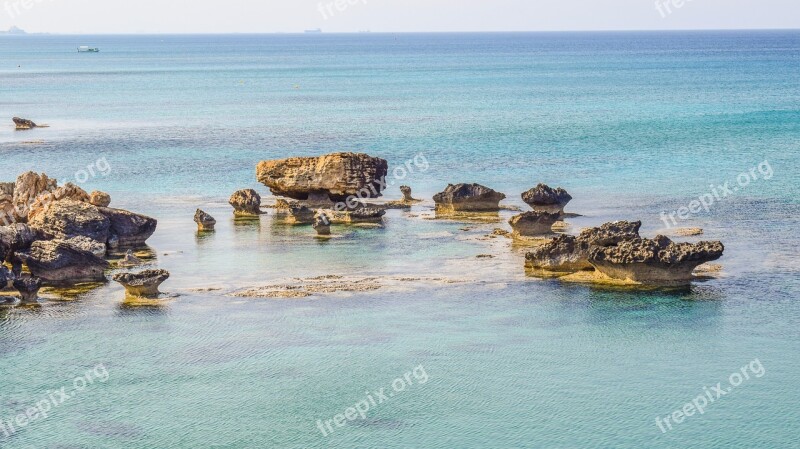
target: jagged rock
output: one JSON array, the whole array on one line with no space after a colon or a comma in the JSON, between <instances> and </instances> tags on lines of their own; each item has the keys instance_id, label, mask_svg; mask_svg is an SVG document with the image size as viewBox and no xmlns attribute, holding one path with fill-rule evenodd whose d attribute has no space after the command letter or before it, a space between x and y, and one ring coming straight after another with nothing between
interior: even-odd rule
<instances>
[{"instance_id":1,"label":"jagged rock","mask_svg":"<svg viewBox=\"0 0 800 449\"><path fill-rule=\"evenodd\" d=\"M16 181L13 193L13 210L14 220L23 223L27 221L30 208L34 203L38 197L44 193L51 192L57 188L57 180L51 179L45 174L39 174L29 171L19 176Z\"/></svg>"},{"instance_id":2,"label":"jagged rock","mask_svg":"<svg viewBox=\"0 0 800 449\"><path fill-rule=\"evenodd\" d=\"M14 210L13 195L15 184L14 182L0 182L0 225L8 225L14 223Z\"/></svg>"},{"instance_id":3,"label":"jagged rock","mask_svg":"<svg viewBox=\"0 0 800 449\"><path fill-rule=\"evenodd\" d=\"M325 213L321 213L316 215L313 225L313 229L317 232L317 235L323 236L327 236L331 235L331 220Z\"/></svg>"},{"instance_id":4,"label":"jagged rock","mask_svg":"<svg viewBox=\"0 0 800 449\"><path fill-rule=\"evenodd\" d=\"M51 239L68 239L81 236L102 243L107 241L111 224L109 219L94 206L86 202L74 201L68 199L51 203L31 216L29 223L31 229L44 238Z\"/></svg>"},{"instance_id":5,"label":"jagged rock","mask_svg":"<svg viewBox=\"0 0 800 449\"><path fill-rule=\"evenodd\" d=\"M513 230L514 237L529 237L540 236L552 233L552 226L560 219L560 214L536 211L528 212L512 217L509 223Z\"/></svg>"},{"instance_id":6,"label":"jagged rock","mask_svg":"<svg viewBox=\"0 0 800 449\"><path fill-rule=\"evenodd\" d=\"M83 251L90 252L96 256L101 258L105 256L107 251L106 243L94 240L90 238L82 236L78 236L63 240L63 242Z\"/></svg>"},{"instance_id":7,"label":"jagged rock","mask_svg":"<svg viewBox=\"0 0 800 449\"><path fill-rule=\"evenodd\" d=\"M107 193L100 191L93 191L89 196L89 203L98 207L108 207L111 202L111 196Z\"/></svg>"},{"instance_id":8,"label":"jagged rock","mask_svg":"<svg viewBox=\"0 0 800 449\"><path fill-rule=\"evenodd\" d=\"M28 249L32 243L36 240L36 233L26 224L20 223L16 223L8 226L0 226L0 263L6 260L10 252Z\"/></svg>"},{"instance_id":9,"label":"jagged rock","mask_svg":"<svg viewBox=\"0 0 800 449\"><path fill-rule=\"evenodd\" d=\"M13 281L13 287L20 293L22 302L26 303L35 302L38 300L38 293L42 285L42 281L39 277L26 276L18 278Z\"/></svg>"},{"instance_id":10,"label":"jagged rock","mask_svg":"<svg viewBox=\"0 0 800 449\"><path fill-rule=\"evenodd\" d=\"M110 227L108 241L109 247L132 247L144 245L146 241L155 231L158 223L156 219L143 215L120 209L106 208L97 208L101 214L108 218L110 222Z\"/></svg>"},{"instance_id":11,"label":"jagged rock","mask_svg":"<svg viewBox=\"0 0 800 449\"><path fill-rule=\"evenodd\" d=\"M572 199L565 189L560 188L554 189L544 184L540 183L535 187L523 193L522 198L525 203L531 206L534 210L553 213L563 213L565 207Z\"/></svg>"},{"instance_id":12,"label":"jagged rock","mask_svg":"<svg viewBox=\"0 0 800 449\"><path fill-rule=\"evenodd\" d=\"M229 199L229 203L234 209L235 216L257 216L261 214L260 205L261 207L261 197L254 189L244 189L235 192Z\"/></svg>"},{"instance_id":13,"label":"jagged rock","mask_svg":"<svg viewBox=\"0 0 800 449\"><path fill-rule=\"evenodd\" d=\"M526 267L532 269L539 269L556 272L574 272L593 268L588 259L590 247L594 245L603 247L615 245L621 242L639 238L640 221L635 222L620 221L603 224L599 227L583 230L579 236L563 235L558 236L549 242L534 249L526 255Z\"/></svg>"},{"instance_id":14,"label":"jagged rock","mask_svg":"<svg viewBox=\"0 0 800 449\"><path fill-rule=\"evenodd\" d=\"M212 216L205 212L197 208L194 219L198 226L198 231L203 232L210 231L214 231L216 223L216 220Z\"/></svg>"},{"instance_id":15,"label":"jagged rock","mask_svg":"<svg viewBox=\"0 0 800 449\"><path fill-rule=\"evenodd\" d=\"M504 194L484 186L477 184L450 184L443 192L436 194L433 198L436 204L437 209L456 212L491 212L500 210L499 202L506 198Z\"/></svg>"},{"instance_id":16,"label":"jagged rock","mask_svg":"<svg viewBox=\"0 0 800 449\"><path fill-rule=\"evenodd\" d=\"M42 213L49 205L60 201L69 200L86 203L90 203L90 196L83 189L71 183L68 183L63 186L58 187L52 191L43 193L37 197L29 209L28 218L28 222L31 222L37 214Z\"/></svg>"},{"instance_id":17,"label":"jagged rock","mask_svg":"<svg viewBox=\"0 0 800 449\"><path fill-rule=\"evenodd\" d=\"M297 200L326 201L338 202L345 201L352 196L363 198L379 198L385 185L384 180L389 168L387 161L364 154L344 152L314 157L296 157L279 160L261 161L257 167L257 180L270 188L274 195L292 198Z\"/></svg>"},{"instance_id":18,"label":"jagged rock","mask_svg":"<svg viewBox=\"0 0 800 449\"><path fill-rule=\"evenodd\" d=\"M28 251L17 253L27 265L33 275L47 281L56 282L70 282L75 283L80 282L101 281L105 279L104 270L108 267L108 263L90 252L81 250L59 240L44 241L40 240L33 243Z\"/></svg>"},{"instance_id":19,"label":"jagged rock","mask_svg":"<svg viewBox=\"0 0 800 449\"><path fill-rule=\"evenodd\" d=\"M141 265L144 262L138 258L134 254L132 250L128 250L121 261L119 262L119 266L129 267Z\"/></svg>"},{"instance_id":20,"label":"jagged rock","mask_svg":"<svg viewBox=\"0 0 800 449\"><path fill-rule=\"evenodd\" d=\"M313 224L315 219L315 211L305 206L292 206L288 211L289 214L286 220L290 223L297 224Z\"/></svg>"},{"instance_id":21,"label":"jagged rock","mask_svg":"<svg viewBox=\"0 0 800 449\"><path fill-rule=\"evenodd\" d=\"M630 280L643 283L684 283L692 280L692 273L699 265L719 259L723 255L724 245L718 241L707 241L696 243L676 243L664 236L658 236L654 239L639 239L622 242L615 246L604 247L594 246L589 250L589 261L598 271L614 279Z\"/></svg>"},{"instance_id":22,"label":"jagged rock","mask_svg":"<svg viewBox=\"0 0 800 449\"><path fill-rule=\"evenodd\" d=\"M161 269L155 270L146 270L136 273L118 273L113 276L113 280L123 285L126 289L126 293L130 296L146 298L157 298L160 293L158 289L160 285L170 277L170 272Z\"/></svg>"},{"instance_id":23,"label":"jagged rock","mask_svg":"<svg viewBox=\"0 0 800 449\"><path fill-rule=\"evenodd\" d=\"M13 117L12 119L15 124L16 130L25 130L32 129L37 127L36 123L30 120L17 117Z\"/></svg>"},{"instance_id":24,"label":"jagged rock","mask_svg":"<svg viewBox=\"0 0 800 449\"><path fill-rule=\"evenodd\" d=\"M402 201L406 203L414 203L422 201L412 197L412 191L411 187L403 185L404 186L400 186L401 193L403 194L403 199Z\"/></svg>"}]
</instances>

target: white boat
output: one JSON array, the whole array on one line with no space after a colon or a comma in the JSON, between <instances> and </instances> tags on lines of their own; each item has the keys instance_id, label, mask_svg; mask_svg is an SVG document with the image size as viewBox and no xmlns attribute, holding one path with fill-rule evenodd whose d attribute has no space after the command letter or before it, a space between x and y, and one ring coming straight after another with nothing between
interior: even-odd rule
<instances>
[{"instance_id":1,"label":"white boat","mask_svg":"<svg viewBox=\"0 0 800 449\"><path fill-rule=\"evenodd\" d=\"M81 46L79 47L78 48L78 52L98 52L100 51L99 48L86 46Z\"/></svg>"}]
</instances>

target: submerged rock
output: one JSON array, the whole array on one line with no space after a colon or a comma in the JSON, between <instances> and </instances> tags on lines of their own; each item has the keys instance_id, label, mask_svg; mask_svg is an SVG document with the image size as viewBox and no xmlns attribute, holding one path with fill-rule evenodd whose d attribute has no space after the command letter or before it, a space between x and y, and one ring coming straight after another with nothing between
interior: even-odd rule
<instances>
[{"instance_id":1,"label":"submerged rock","mask_svg":"<svg viewBox=\"0 0 800 449\"><path fill-rule=\"evenodd\" d=\"M450 184L443 192L436 194L433 198L436 204L437 209L456 212L495 212L500 210L499 202L506 198L504 194L487 187L477 184Z\"/></svg>"},{"instance_id":2,"label":"submerged rock","mask_svg":"<svg viewBox=\"0 0 800 449\"><path fill-rule=\"evenodd\" d=\"M719 259L723 255L724 245L718 241L707 241L696 243L676 243L664 236L658 236L653 239L639 239L622 242L615 246L603 247L595 246L590 249L589 261L598 271L614 279L629 280L644 283L662 283L687 282L693 280L692 273L699 265Z\"/></svg>"},{"instance_id":3,"label":"submerged rock","mask_svg":"<svg viewBox=\"0 0 800 449\"><path fill-rule=\"evenodd\" d=\"M147 216L120 209L106 208L101 208L97 208L101 214L108 218L110 222L110 226L108 243L111 247L113 242L116 246L123 247L133 247L145 245L147 239L150 238L157 228L157 220Z\"/></svg>"},{"instance_id":4,"label":"submerged rock","mask_svg":"<svg viewBox=\"0 0 800 449\"><path fill-rule=\"evenodd\" d=\"M342 152L315 157L296 157L279 160L261 161L257 167L257 180L270 188L272 194L298 200L329 201L335 202L344 201L353 196L364 198L375 198L381 196L388 170L388 164L386 160L359 153Z\"/></svg>"},{"instance_id":5,"label":"submerged rock","mask_svg":"<svg viewBox=\"0 0 800 449\"><path fill-rule=\"evenodd\" d=\"M539 211L562 214L565 207L573 198L562 188L553 189L545 184L540 183L535 187L523 193L522 196L523 201L537 211Z\"/></svg>"},{"instance_id":6,"label":"submerged rock","mask_svg":"<svg viewBox=\"0 0 800 449\"><path fill-rule=\"evenodd\" d=\"M205 212L198 208L194 216L194 221L197 223L198 229L201 232L214 231L216 223L216 220L209 214Z\"/></svg>"},{"instance_id":7,"label":"submerged rock","mask_svg":"<svg viewBox=\"0 0 800 449\"><path fill-rule=\"evenodd\" d=\"M32 129L37 127L36 123L28 119L17 117L13 117L12 119L15 124L16 130L25 130Z\"/></svg>"},{"instance_id":8,"label":"submerged rock","mask_svg":"<svg viewBox=\"0 0 800 449\"><path fill-rule=\"evenodd\" d=\"M111 202L111 196L107 193L100 191L93 191L89 196L89 203L96 206L101 207L108 207Z\"/></svg>"},{"instance_id":9,"label":"submerged rock","mask_svg":"<svg viewBox=\"0 0 800 449\"><path fill-rule=\"evenodd\" d=\"M526 255L526 267L530 269L539 269L556 272L572 272L594 268L588 259L589 255L589 250L593 245L602 247L616 245L624 241L640 238L639 233L641 222L618 221L604 224L599 227L583 230L579 236L563 235L558 236L549 242L534 249Z\"/></svg>"},{"instance_id":10,"label":"submerged rock","mask_svg":"<svg viewBox=\"0 0 800 449\"><path fill-rule=\"evenodd\" d=\"M38 299L38 293L42 285L42 281L39 277L26 276L18 278L13 281L13 287L20 293L22 302L36 302Z\"/></svg>"},{"instance_id":11,"label":"submerged rock","mask_svg":"<svg viewBox=\"0 0 800 449\"><path fill-rule=\"evenodd\" d=\"M254 189L243 189L233 193L229 200L229 204L234 208L234 214L237 216L259 216L261 213L261 197Z\"/></svg>"},{"instance_id":12,"label":"submerged rock","mask_svg":"<svg viewBox=\"0 0 800 449\"><path fill-rule=\"evenodd\" d=\"M87 251L81 250L59 240L41 241L33 242L29 251L19 253L20 257L24 260L33 275L47 281L58 282L80 282L101 281L105 279L104 270L110 265L105 260Z\"/></svg>"},{"instance_id":13,"label":"submerged rock","mask_svg":"<svg viewBox=\"0 0 800 449\"><path fill-rule=\"evenodd\" d=\"M123 285L126 289L126 293L130 296L145 298L157 298L160 293L159 286L170 277L170 272L161 269L155 270L146 270L136 273L118 273L113 276L113 280Z\"/></svg>"},{"instance_id":14,"label":"submerged rock","mask_svg":"<svg viewBox=\"0 0 800 449\"><path fill-rule=\"evenodd\" d=\"M514 237L529 237L540 236L552 233L552 227L560 218L560 214L536 211L531 211L512 217L509 223L513 230Z\"/></svg>"},{"instance_id":15,"label":"submerged rock","mask_svg":"<svg viewBox=\"0 0 800 449\"><path fill-rule=\"evenodd\" d=\"M331 235L331 220L325 213L321 213L316 215L314 222L312 226L319 236L327 236Z\"/></svg>"}]
</instances>

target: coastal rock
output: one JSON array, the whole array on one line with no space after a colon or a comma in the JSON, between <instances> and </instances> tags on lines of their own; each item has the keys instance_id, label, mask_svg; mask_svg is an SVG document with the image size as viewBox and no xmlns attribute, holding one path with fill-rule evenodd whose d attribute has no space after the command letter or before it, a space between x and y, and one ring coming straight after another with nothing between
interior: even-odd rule
<instances>
[{"instance_id":1,"label":"coastal rock","mask_svg":"<svg viewBox=\"0 0 800 449\"><path fill-rule=\"evenodd\" d=\"M0 290L8 288L11 283L15 278L15 275L3 265L0 263Z\"/></svg>"},{"instance_id":2,"label":"coastal rock","mask_svg":"<svg viewBox=\"0 0 800 449\"><path fill-rule=\"evenodd\" d=\"M216 223L216 220L212 216L205 212L199 209L197 209L193 219L197 223L198 229L201 232L214 231Z\"/></svg>"},{"instance_id":3,"label":"coastal rock","mask_svg":"<svg viewBox=\"0 0 800 449\"><path fill-rule=\"evenodd\" d=\"M90 203L90 196L83 189L71 183L68 183L63 186L57 188L49 192L45 192L38 196L29 209L28 218L28 222L31 222L37 214L42 213L49 205L60 201L69 200L86 203Z\"/></svg>"},{"instance_id":4,"label":"coastal rock","mask_svg":"<svg viewBox=\"0 0 800 449\"><path fill-rule=\"evenodd\" d=\"M14 220L14 216L13 212L14 210L13 195L15 183L11 182L0 182L0 224L6 225L11 224Z\"/></svg>"},{"instance_id":5,"label":"coastal rock","mask_svg":"<svg viewBox=\"0 0 800 449\"><path fill-rule=\"evenodd\" d=\"M316 215L314 222L312 226L319 236L327 236L331 235L331 220L325 213L321 213Z\"/></svg>"},{"instance_id":6,"label":"coastal rock","mask_svg":"<svg viewBox=\"0 0 800 449\"><path fill-rule=\"evenodd\" d=\"M97 210L110 221L110 229L108 241L109 246L112 246L112 242L116 242L116 247L132 247L144 245L146 241L155 231L157 227L157 220L147 216L120 209L106 208L101 207Z\"/></svg>"},{"instance_id":7,"label":"coastal rock","mask_svg":"<svg viewBox=\"0 0 800 449\"><path fill-rule=\"evenodd\" d=\"M89 252L100 258L104 257L107 251L107 247L105 242L94 240L88 237L78 236L62 240L63 242L71 246L80 250Z\"/></svg>"},{"instance_id":8,"label":"coastal rock","mask_svg":"<svg viewBox=\"0 0 800 449\"><path fill-rule=\"evenodd\" d=\"M412 197L412 191L411 187L404 185L400 187L401 192L403 195L403 199L402 201L406 203L414 203L422 201Z\"/></svg>"},{"instance_id":9,"label":"coastal rock","mask_svg":"<svg viewBox=\"0 0 800 449\"><path fill-rule=\"evenodd\" d=\"M136 273L118 273L113 276L113 280L125 286L126 292L129 296L145 298L157 298L160 293L159 286L170 277L170 272L161 269L155 270L146 270Z\"/></svg>"},{"instance_id":10,"label":"coastal rock","mask_svg":"<svg viewBox=\"0 0 800 449\"><path fill-rule=\"evenodd\" d=\"M504 194L487 187L477 184L450 184L443 192L436 194L433 198L436 204L437 209L456 212L494 212L500 210L499 202L507 197Z\"/></svg>"},{"instance_id":11,"label":"coastal rock","mask_svg":"<svg viewBox=\"0 0 800 449\"><path fill-rule=\"evenodd\" d=\"M229 199L229 203L234 209L234 214L237 216L257 216L261 214L260 205L261 207L261 197L254 189L244 189L235 192Z\"/></svg>"},{"instance_id":12,"label":"coastal rock","mask_svg":"<svg viewBox=\"0 0 800 449\"><path fill-rule=\"evenodd\" d=\"M69 200L63 200L49 204L35 213L29 223L31 229L41 236L48 239L69 239L75 237L86 237L92 240L103 243L107 241L111 224L109 219L100 212L97 207L85 202Z\"/></svg>"},{"instance_id":13,"label":"coastal rock","mask_svg":"<svg viewBox=\"0 0 800 449\"><path fill-rule=\"evenodd\" d=\"M104 280L104 270L108 267L108 263L90 252L81 250L59 240L41 241L33 242L29 251L18 253L27 265L33 275L47 281L56 282L87 282Z\"/></svg>"},{"instance_id":14,"label":"coastal rock","mask_svg":"<svg viewBox=\"0 0 800 449\"><path fill-rule=\"evenodd\" d=\"M35 232L26 224L20 223L16 223L8 226L0 226L0 263L7 259L9 252L28 249L37 237Z\"/></svg>"},{"instance_id":15,"label":"coastal rock","mask_svg":"<svg viewBox=\"0 0 800 449\"><path fill-rule=\"evenodd\" d=\"M111 202L111 196L107 193L100 191L93 191L89 196L89 203L98 207L108 207Z\"/></svg>"},{"instance_id":16,"label":"coastal rock","mask_svg":"<svg viewBox=\"0 0 800 449\"><path fill-rule=\"evenodd\" d=\"M363 198L371 198L380 197L388 170L388 164L386 160L359 153L342 152L315 157L295 157L279 160L261 161L257 167L257 180L270 188L274 195L300 200L325 200L335 202L345 201L351 196L359 196Z\"/></svg>"},{"instance_id":17,"label":"coastal rock","mask_svg":"<svg viewBox=\"0 0 800 449\"><path fill-rule=\"evenodd\" d=\"M604 247L594 246L589 250L589 261L598 271L614 279L629 280L644 283L684 283L693 280L692 273L699 265L719 259L723 255L724 245L718 241L707 241L696 243L676 243L664 236L658 236L653 239L639 239L622 242L615 246Z\"/></svg>"},{"instance_id":18,"label":"coastal rock","mask_svg":"<svg viewBox=\"0 0 800 449\"><path fill-rule=\"evenodd\" d=\"M313 224L315 220L315 211L311 209L306 206L293 206L289 208L288 213L287 222L295 224Z\"/></svg>"},{"instance_id":19,"label":"coastal rock","mask_svg":"<svg viewBox=\"0 0 800 449\"><path fill-rule=\"evenodd\" d=\"M13 287L20 293L22 302L25 303L35 303L38 299L38 293L42 285L42 281L40 278L31 276L19 277L13 281Z\"/></svg>"},{"instance_id":20,"label":"coastal rock","mask_svg":"<svg viewBox=\"0 0 800 449\"><path fill-rule=\"evenodd\" d=\"M523 201L530 206L536 211L539 211L562 214L565 207L573 198L562 188L553 189L545 184L540 183L535 187L523 193L522 196Z\"/></svg>"},{"instance_id":21,"label":"coastal rock","mask_svg":"<svg viewBox=\"0 0 800 449\"><path fill-rule=\"evenodd\" d=\"M49 178L45 173L39 174L29 171L19 176L16 181L13 193L13 218L18 222L27 222L30 206L33 205L37 198L44 193L51 192L57 188L57 180Z\"/></svg>"},{"instance_id":22,"label":"coastal rock","mask_svg":"<svg viewBox=\"0 0 800 449\"><path fill-rule=\"evenodd\" d=\"M13 117L12 119L14 123L17 130L25 130L32 129L37 127L36 123L30 120L17 117Z\"/></svg>"},{"instance_id":23,"label":"coastal rock","mask_svg":"<svg viewBox=\"0 0 800 449\"><path fill-rule=\"evenodd\" d=\"M527 237L540 236L552 233L552 226L560 219L560 214L536 211L532 211L513 216L509 222L513 230L514 237Z\"/></svg>"},{"instance_id":24,"label":"coastal rock","mask_svg":"<svg viewBox=\"0 0 800 449\"><path fill-rule=\"evenodd\" d=\"M526 268L533 269L540 269L555 272L574 272L594 268L588 259L589 255L589 250L593 245L601 247L617 245L622 242L640 238L639 233L641 222L616 221L616 222L606 223L599 227L583 230L579 236L563 235L558 236L549 242L534 249L526 255Z\"/></svg>"}]
</instances>

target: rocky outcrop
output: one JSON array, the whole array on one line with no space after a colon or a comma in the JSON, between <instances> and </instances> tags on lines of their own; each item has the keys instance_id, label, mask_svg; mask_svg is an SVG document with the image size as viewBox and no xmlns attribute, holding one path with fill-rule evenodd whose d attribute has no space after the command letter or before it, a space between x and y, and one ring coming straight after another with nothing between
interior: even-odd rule
<instances>
[{"instance_id":1,"label":"rocky outcrop","mask_svg":"<svg viewBox=\"0 0 800 449\"><path fill-rule=\"evenodd\" d=\"M98 207L108 207L111 202L111 196L107 193L100 191L93 191L89 196L89 203Z\"/></svg>"},{"instance_id":2,"label":"rocky outcrop","mask_svg":"<svg viewBox=\"0 0 800 449\"><path fill-rule=\"evenodd\" d=\"M599 227L584 230L579 236L565 235L560 235L544 245L538 247L526 254L526 267L530 269L538 269L555 272L573 272L594 268L589 261L589 251L592 246L606 247L616 245L622 242L640 238L639 233L641 222L618 221L605 224Z\"/></svg>"},{"instance_id":3,"label":"rocky outcrop","mask_svg":"<svg viewBox=\"0 0 800 449\"><path fill-rule=\"evenodd\" d=\"M614 279L629 280L642 283L685 283L693 280L692 273L699 265L719 259L723 255L724 246L720 241L692 243L676 243L664 236L658 236L653 239L638 239L622 242L617 245L607 247L593 246L589 252L589 261L598 271Z\"/></svg>"},{"instance_id":4,"label":"rocky outcrop","mask_svg":"<svg viewBox=\"0 0 800 449\"><path fill-rule=\"evenodd\" d=\"M80 282L101 281L105 279L104 270L108 267L108 263L103 259L89 252L78 249L62 241L56 240L44 241L40 240L33 243L28 251L18 253L27 265L33 275L47 281L58 283L67 282Z\"/></svg>"},{"instance_id":5,"label":"rocky outcrop","mask_svg":"<svg viewBox=\"0 0 800 449\"><path fill-rule=\"evenodd\" d=\"M35 303L38 299L38 293L42 285L42 281L40 278L28 276L18 278L13 281L13 287L19 292L23 303Z\"/></svg>"},{"instance_id":6,"label":"rocky outcrop","mask_svg":"<svg viewBox=\"0 0 800 449\"><path fill-rule=\"evenodd\" d=\"M495 212L500 210L499 202L506 198L504 194L487 187L477 184L450 184L443 192L436 194L433 198L436 204L437 210L457 212Z\"/></svg>"},{"instance_id":7,"label":"rocky outcrop","mask_svg":"<svg viewBox=\"0 0 800 449\"><path fill-rule=\"evenodd\" d=\"M553 225L560 219L560 214L556 213L552 213L535 211L532 211L513 216L509 222L513 230L514 237L533 237L551 234Z\"/></svg>"},{"instance_id":8,"label":"rocky outcrop","mask_svg":"<svg viewBox=\"0 0 800 449\"><path fill-rule=\"evenodd\" d=\"M251 216L257 216L261 214L260 205L261 207L261 197L254 189L245 189L234 192L229 200L229 204L234 208L234 215L244 217Z\"/></svg>"},{"instance_id":9,"label":"rocky outcrop","mask_svg":"<svg viewBox=\"0 0 800 449\"><path fill-rule=\"evenodd\" d=\"M321 213L316 215L314 222L312 226L319 236L327 236L331 235L331 220L325 213Z\"/></svg>"},{"instance_id":10,"label":"rocky outcrop","mask_svg":"<svg viewBox=\"0 0 800 449\"><path fill-rule=\"evenodd\" d=\"M30 120L17 117L13 117L12 119L14 123L17 130L27 130L32 129L37 127L36 123Z\"/></svg>"},{"instance_id":11,"label":"rocky outcrop","mask_svg":"<svg viewBox=\"0 0 800 449\"><path fill-rule=\"evenodd\" d=\"M214 231L216 223L216 220L209 214L199 209L197 209L193 219L197 223L198 231L203 232L207 232Z\"/></svg>"},{"instance_id":12,"label":"rocky outcrop","mask_svg":"<svg viewBox=\"0 0 800 449\"><path fill-rule=\"evenodd\" d=\"M160 295L159 286L170 277L170 273L162 269L156 270L147 270L136 273L119 273L114 275L113 280L123 285L128 296L154 299Z\"/></svg>"},{"instance_id":13,"label":"rocky outcrop","mask_svg":"<svg viewBox=\"0 0 800 449\"><path fill-rule=\"evenodd\" d=\"M157 228L157 220L147 216L120 209L106 208L101 207L97 210L108 219L110 223L109 236L109 246L113 240L118 247L133 247L145 245L147 239L150 238Z\"/></svg>"},{"instance_id":14,"label":"rocky outcrop","mask_svg":"<svg viewBox=\"0 0 800 449\"><path fill-rule=\"evenodd\" d=\"M54 191L57 187L57 180L49 178L46 174L39 174L32 172L26 172L18 177L14 186L13 199L13 214L16 221L23 223L27 221L30 208L39 196L45 193Z\"/></svg>"},{"instance_id":15,"label":"rocky outcrop","mask_svg":"<svg viewBox=\"0 0 800 449\"><path fill-rule=\"evenodd\" d=\"M111 223L109 219L94 206L86 202L74 201L68 199L51 203L30 216L29 226L41 237L47 239L70 239L74 237L85 237L104 244L108 240Z\"/></svg>"},{"instance_id":16,"label":"rocky outcrop","mask_svg":"<svg viewBox=\"0 0 800 449\"><path fill-rule=\"evenodd\" d=\"M334 202L345 201L352 196L363 198L375 198L381 196L389 166L386 160L359 153L334 153L317 157L296 157L279 160L261 161L257 167L257 180L270 188L274 195L301 200L326 200Z\"/></svg>"},{"instance_id":17,"label":"rocky outcrop","mask_svg":"<svg viewBox=\"0 0 800 449\"><path fill-rule=\"evenodd\" d=\"M522 198L525 203L532 207L535 211L539 211L559 214L563 213L565 207L572 199L565 189L559 188L554 189L544 184L540 183L535 187L523 193Z\"/></svg>"},{"instance_id":18,"label":"rocky outcrop","mask_svg":"<svg viewBox=\"0 0 800 449\"><path fill-rule=\"evenodd\" d=\"M29 209L28 218L29 223L38 213L40 213L50 205L56 202L67 200L89 203L90 196L81 188L71 183L68 183L63 186L56 188L50 192L46 192L37 197Z\"/></svg>"}]
</instances>

